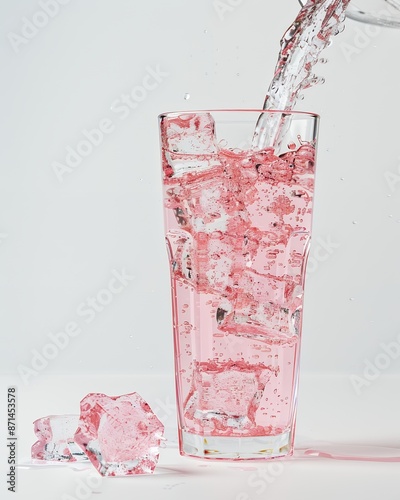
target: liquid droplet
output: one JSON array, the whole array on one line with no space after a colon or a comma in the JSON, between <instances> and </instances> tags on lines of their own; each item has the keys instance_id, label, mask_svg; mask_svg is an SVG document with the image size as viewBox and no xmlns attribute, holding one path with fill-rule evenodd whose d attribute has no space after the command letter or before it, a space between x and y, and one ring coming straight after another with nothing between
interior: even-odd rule
<instances>
[{"instance_id":1,"label":"liquid droplet","mask_svg":"<svg viewBox=\"0 0 400 500\"><path fill-rule=\"evenodd\" d=\"M207 28L206 30L205 28L203 31L204 34L207 34L208 32Z\"/></svg>"},{"instance_id":2,"label":"liquid droplet","mask_svg":"<svg viewBox=\"0 0 400 500\"><path fill-rule=\"evenodd\" d=\"M356 299L354 297L349 297L351 298L348 300L353 301Z\"/></svg>"},{"instance_id":3,"label":"liquid droplet","mask_svg":"<svg viewBox=\"0 0 400 500\"><path fill-rule=\"evenodd\" d=\"M340 180L343 181L346 179L343 177L341 177Z\"/></svg>"},{"instance_id":4,"label":"liquid droplet","mask_svg":"<svg viewBox=\"0 0 400 500\"><path fill-rule=\"evenodd\" d=\"M352 224L355 225L357 224L357 221L352 221Z\"/></svg>"},{"instance_id":5,"label":"liquid droplet","mask_svg":"<svg viewBox=\"0 0 400 500\"><path fill-rule=\"evenodd\" d=\"M391 214L387 217L392 218L393 218L393 215Z\"/></svg>"},{"instance_id":6,"label":"liquid droplet","mask_svg":"<svg viewBox=\"0 0 400 500\"><path fill-rule=\"evenodd\" d=\"M184 100L189 100L190 98L190 94L189 93L185 93L184 96Z\"/></svg>"}]
</instances>

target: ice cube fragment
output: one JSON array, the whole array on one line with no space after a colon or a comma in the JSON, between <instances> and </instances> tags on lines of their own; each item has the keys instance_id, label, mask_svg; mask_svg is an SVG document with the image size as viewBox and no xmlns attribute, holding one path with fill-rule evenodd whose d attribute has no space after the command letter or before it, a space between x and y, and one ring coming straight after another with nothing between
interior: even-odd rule
<instances>
[{"instance_id":1,"label":"ice cube fragment","mask_svg":"<svg viewBox=\"0 0 400 500\"><path fill-rule=\"evenodd\" d=\"M52 415L37 419L34 423L34 432L38 439L33 445L31 449L31 455L33 459L52 461L84 461L88 459L85 453L74 441L74 434L77 428L79 420L79 415Z\"/></svg>"},{"instance_id":2,"label":"ice cube fragment","mask_svg":"<svg viewBox=\"0 0 400 500\"><path fill-rule=\"evenodd\" d=\"M163 438L164 426L151 409L145 400L138 394L134 393L118 396L109 396L97 393L90 393L81 400L81 411L79 423L75 435L75 440L84 451L100 474L104 476L125 476L139 474L153 473L158 460L160 443Z\"/></svg>"}]
</instances>

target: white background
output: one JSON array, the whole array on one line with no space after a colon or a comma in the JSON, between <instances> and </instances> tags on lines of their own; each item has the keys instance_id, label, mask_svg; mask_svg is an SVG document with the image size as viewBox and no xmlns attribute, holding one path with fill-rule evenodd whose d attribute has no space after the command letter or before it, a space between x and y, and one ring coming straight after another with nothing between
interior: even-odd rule
<instances>
[{"instance_id":1,"label":"white background","mask_svg":"<svg viewBox=\"0 0 400 500\"><path fill-rule=\"evenodd\" d=\"M51 20L42 16L43 8L37 0L22 0L0 4L1 111L0 248L0 320L1 336L0 370L5 382L19 387L21 454L28 456L33 439L31 421L46 414L78 412L79 400L89 391L122 393L138 390L154 404L173 397L172 371L173 363L168 266L164 245L157 115L162 112L188 109L261 107L275 64L281 36L299 10L296 0L236 0L222 2L183 0L112 0L65 1ZM357 407L364 396L370 402L352 422L353 430L371 409L376 394L386 394L384 379L400 374L400 359L385 357L383 344L400 344L399 309L400 179L398 68L400 31L368 27L349 20L346 29L324 53L329 63L317 66L317 74L326 77L325 84L306 91L296 109L320 113L321 119L313 242L310 256L303 330L302 373L311 377L340 377L345 392ZM96 128L106 118L112 130L72 171L57 177L53 162L65 163L67 147L75 149L84 136L82 131ZM109 305L89 316L78 315L79 307L107 286L115 270L129 274L130 280ZM50 341L49 333L58 334L74 321L81 332L40 367L34 361ZM161 76L136 107L123 115L119 101L156 70ZM400 432L384 418L380 423L399 444ZM368 380L364 373L376 362L381 364L376 380ZM25 38L28 22L44 25ZM382 407L382 415L400 413L399 406ZM67 396L56 392L70 384ZM389 403L398 402L398 392L394 391ZM325 429L317 438L329 438ZM137 386L125 383L132 378ZM309 394L309 404L317 403Z\"/></svg>"}]
</instances>

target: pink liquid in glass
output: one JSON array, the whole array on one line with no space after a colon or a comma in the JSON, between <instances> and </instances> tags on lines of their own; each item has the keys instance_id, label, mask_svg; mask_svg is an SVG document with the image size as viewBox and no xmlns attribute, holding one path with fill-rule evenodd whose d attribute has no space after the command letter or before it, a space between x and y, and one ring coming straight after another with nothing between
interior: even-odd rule
<instances>
[{"instance_id":1,"label":"pink liquid in glass","mask_svg":"<svg viewBox=\"0 0 400 500\"><path fill-rule=\"evenodd\" d=\"M311 226L314 178L315 150L312 141L306 142L300 138L286 146L286 153L277 154L271 147L260 150L233 149L216 140L213 119L209 113L163 115L161 119L164 193L167 239L171 268L177 389L181 449L184 454L221 458L257 458L263 456L280 456L291 453L296 396L305 266Z\"/></svg>"}]
</instances>

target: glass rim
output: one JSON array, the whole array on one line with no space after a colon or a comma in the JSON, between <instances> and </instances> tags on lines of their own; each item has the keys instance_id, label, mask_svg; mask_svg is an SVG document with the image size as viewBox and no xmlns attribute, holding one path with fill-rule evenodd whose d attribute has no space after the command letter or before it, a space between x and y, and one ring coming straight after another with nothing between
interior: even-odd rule
<instances>
[{"instance_id":1,"label":"glass rim","mask_svg":"<svg viewBox=\"0 0 400 500\"><path fill-rule=\"evenodd\" d=\"M273 109L269 110L253 108L217 108L215 109L185 110L178 111L164 112L159 114L157 118L161 119L165 117L177 117L184 114L216 113L245 113L272 114L278 114L291 115L295 116L313 118L318 120L320 119L320 115L316 113L312 112L292 110L285 110Z\"/></svg>"}]
</instances>

